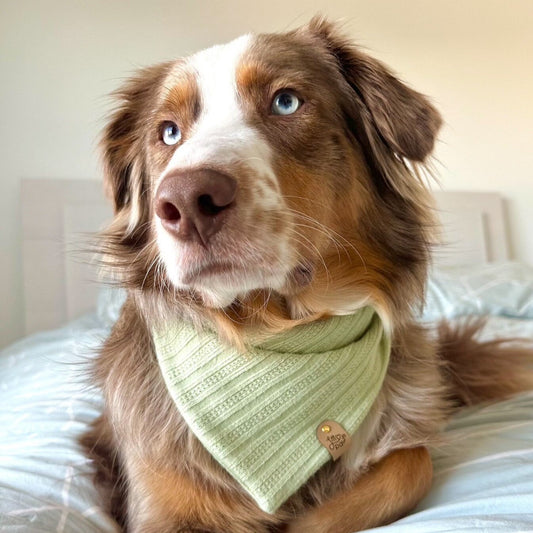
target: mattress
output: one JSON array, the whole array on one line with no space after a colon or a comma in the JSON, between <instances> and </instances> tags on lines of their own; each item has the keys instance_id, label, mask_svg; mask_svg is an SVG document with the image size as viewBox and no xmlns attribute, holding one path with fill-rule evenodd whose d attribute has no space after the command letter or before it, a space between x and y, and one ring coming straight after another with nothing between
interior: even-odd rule
<instances>
[{"instance_id":1,"label":"mattress","mask_svg":"<svg viewBox=\"0 0 533 533\"><path fill-rule=\"evenodd\" d=\"M20 341L0 353L0 531L5 532L46 532L105 533L119 530L113 521L106 516L91 481L91 466L76 444L76 439L102 409L102 398L85 381L86 369L117 316L123 297L119 292L104 291L96 311L57 330L40 333ZM383 533L454 532L518 532L533 531L533 391L496 404L479 406L465 410L452 419L446 431L447 443L433 452L435 471L433 487L427 496L409 516L393 524L372 531ZM513 263L465 270L450 270L433 274L429 284L428 303L420 319L431 323L443 316L453 319L466 314L482 313L490 315L483 336L487 338L501 335L533 339L533 268Z\"/></svg>"}]
</instances>

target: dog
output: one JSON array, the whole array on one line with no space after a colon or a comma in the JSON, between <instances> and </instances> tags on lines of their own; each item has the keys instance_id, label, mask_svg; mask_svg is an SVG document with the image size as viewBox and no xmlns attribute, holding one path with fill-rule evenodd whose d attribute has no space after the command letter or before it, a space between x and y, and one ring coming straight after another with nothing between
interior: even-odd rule
<instances>
[{"instance_id":1,"label":"dog","mask_svg":"<svg viewBox=\"0 0 533 533\"><path fill-rule=\"evenodd\" d=\"M429 99L405 85L385 66L356 47L330 22L317 16L305 26L287 33L248 35L190 56L141 70L117 92L119 103L102 136L105 184L116 214L101 239L102 262L128 294L120 316L95 363L92 377L105 395L105 411L80 440L97 467L96 479L111 513L128 532L293 533L346 533L391 522L409 512L429 490L433 473L429 448L440 441L443 424L458 406L504 397L532 385L518 365L524 351L497 342L481 344L474 339L478 325L470 323L455 330L443 324L437 338L414 320L423 298L435 228L431 200L422 175L443 121ZM348 317L369 306L375 311L391 346L383 380L360 425L339 459L327 461L276 509L267 512L209 452L182 415L167 387L158 358L153 332L171 319L189 324L197 331L211 330L221 343L246 356L250 330L267 338L340 317Z\"/></svg>"}]
</instances>

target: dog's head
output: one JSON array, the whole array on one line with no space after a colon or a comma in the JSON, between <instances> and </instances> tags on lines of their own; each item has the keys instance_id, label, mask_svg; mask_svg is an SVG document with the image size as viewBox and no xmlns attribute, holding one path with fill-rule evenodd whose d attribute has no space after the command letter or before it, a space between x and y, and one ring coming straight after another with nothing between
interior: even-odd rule
<instances>
[{"instance_id":1,"label":"dog's head","mask_svg":"<svg viewBox=\"0 0 533 533\"><path fill-rule=\"evenodd\" d=\"M111 262L124 283L139 293L174 304L184 300L197 308L219 310L235 318L267 316L270 310L286 319L349 312L370 301L392 320L420 297L426 272L431 222L424 188L416 171L432 150L441 118L425 97L402 84L388 69L347 42L330 23L317 18L304 27L287 33L240 37L226 45L213 47L186 58L142 70L119 91L120 105L103 134L105 178L115 204L116 218L106 235L107 251L113 256Z\"/></svg>"}]
</instances>

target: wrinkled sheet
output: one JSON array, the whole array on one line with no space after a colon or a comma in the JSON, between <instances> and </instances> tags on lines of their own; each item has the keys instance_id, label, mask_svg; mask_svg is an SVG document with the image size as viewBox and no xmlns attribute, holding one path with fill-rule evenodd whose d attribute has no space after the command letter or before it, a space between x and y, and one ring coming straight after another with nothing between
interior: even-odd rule
<instances>
[{"instance_id":1,"label":"wrinkled sheet","mask_svg":"<svg viewBox=\"0 0 533 533\"><path fill-rule=\"evenodd\" d=\"M103 339L109 331L93 314L60 329L34 335L15 344L0 354L0 531L5 532L57 532L88 533L117 531L113 521L102 513L97 494L91 480L91 468L75 440L99 414L102 404L101 397L84 382L86 365Z\"/></svg>"}]
</instances>

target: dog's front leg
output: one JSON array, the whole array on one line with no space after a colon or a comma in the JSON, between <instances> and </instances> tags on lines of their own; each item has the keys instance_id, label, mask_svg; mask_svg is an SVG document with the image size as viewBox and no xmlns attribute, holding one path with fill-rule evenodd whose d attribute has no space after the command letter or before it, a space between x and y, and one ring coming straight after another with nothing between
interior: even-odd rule
<instances>
[{"instance_id":1,"label":"dog's front leg","mask_svg":"<svg viewBox=\"0 0 533 533\"><path fill-rule=\"evenodd\" d=\"M280 517L272 516L259 509L249 497L241 493L228 490L222 486L215 487L207 480L202 482L190 476L186 471L177 471L172 466L164 467L160 462L152 462L146 458L133 457L127 466L128 488L128 521L127 533L269 533L277 524L283 522Z\"/></svg>"},{"instance_id":2,"label":"dog's front leg","mask_svg":"<svg viewBox=\"0 0 533 533\"><path fill-rule=\"evenodd\" d=\"M430 488L432 477L432 462L427 448L420 447L394 451L376 464L356 482L352 488L339 493L319 507L313 509L288 525L287 533L349 533L389 523L403 516L413 509Z\"/></svg>"},{"instance_id":3,"label":"dog's front leg","mask_svg":"<svg viewBox=\"0 0 533 533\"><path fill-rule=\"evenodd\" d=\"M127 533L204 533L209 530L202 528L196 510L199 496L194 488L188 481L187 477L181 475L169 468L162 468L160 463L152 460L145 456L141 457L132 452L131 455L126 454L126 475L128 488L127 495Z\"/></svg>"}]
</instances>

